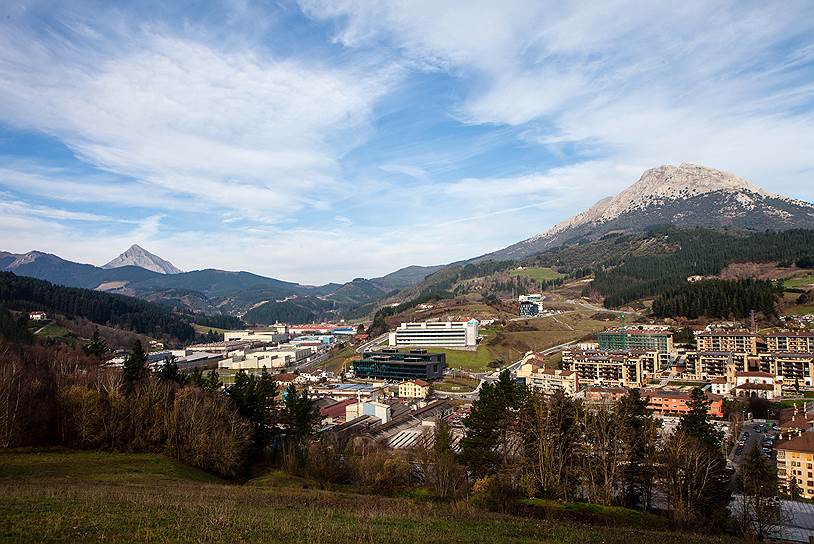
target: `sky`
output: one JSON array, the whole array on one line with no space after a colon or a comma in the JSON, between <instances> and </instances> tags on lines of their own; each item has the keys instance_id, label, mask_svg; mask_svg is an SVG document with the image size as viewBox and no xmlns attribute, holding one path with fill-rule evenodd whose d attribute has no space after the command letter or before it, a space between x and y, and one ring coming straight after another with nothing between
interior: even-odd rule
<instances>
[{"instance_id":1,"label":"sky","mask_svg":"<svg viewBox=\"0 0 814 544\"><path fill-rule=\"evenodd\" d=\"M314 284L382 275L404 266L440 264L473 257L528 238L633 183L649 167L690 162L729 171L777 193L814 202L814 1L556 2L521 0L446 2L440 0L358 1L353 0L136 2L3 1L0 5L0 250L18 253L41 249L71 260L102 265L135 243L187 270L206 268L245 270L281 279Z\"/></svg>"}]
</instances>

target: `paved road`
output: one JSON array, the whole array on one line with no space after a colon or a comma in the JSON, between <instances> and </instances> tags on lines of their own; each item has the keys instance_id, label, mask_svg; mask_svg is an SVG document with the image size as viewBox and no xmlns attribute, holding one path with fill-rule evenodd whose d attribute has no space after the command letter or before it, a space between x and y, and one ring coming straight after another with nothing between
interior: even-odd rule
<instances>
[{"instance_id":1,"label":"paved road","mask_svg":"<svg viewBox=\"0 0 814 544\"><path fill-rule=\"evenodd\" d=\"M762 421L756 421L748 420L743 422L736 438L736 443L744 431L748 431L751 435L747 438L741 454L737 455L735 453L737 449L737 443L733 446L728 459L737 467L743 465L748 458L752 447L762 448L762 440L764 436L775 436L776 432L768 430L762 433L754 430L754 426Z\"/></svg>"},{"instance_id":2,"label":"paved road","mask_svg":"<svg viewBox=\"0 0 814 544\"><path fill-rule=\"evenodd\" d=\"M371 348L379 345L386 341L388 337L388 333L385 333L373 339L366 342L358 347L356 350L358 353L362 353L367 350Z\"/></svg>"}]
</instances>

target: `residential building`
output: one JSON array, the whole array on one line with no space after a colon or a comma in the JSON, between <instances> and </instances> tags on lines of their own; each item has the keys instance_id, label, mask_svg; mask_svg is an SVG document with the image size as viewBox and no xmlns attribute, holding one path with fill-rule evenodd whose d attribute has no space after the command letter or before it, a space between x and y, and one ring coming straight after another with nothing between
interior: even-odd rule
<instances>
[{"instance_id":1,"label":"residential building","mask_svg":"<svg viewBox=\"0 0 814 544\"><path fill-rule=\"evenodd\" d=\"M783 331L778 333L770 334L765 337L768 351L773 352L796 353L814 353L814 332Z\"/></svg>"},{"instance_id":2,"label":"residential building","mask_svg":"<svg viewBox=\"0 0 814 544\"><path fill-rule=\"evenodd\" d=\"M589 405L598 406L612 406L619 402L627 393L627 389L623 387L613 386L590 386L579 393L584 397L585 402Z\"/></svg>"},{"instance_id":3,"label":"residential building","mask_svg":"<svg viewBox=\"0 0 814 544\"><path fill-rule=\"evenodd\" d=\"M649 409L661 415L680 415L689 413L689 408L688 404L691 398L691 392L684 390L660 389L642 390L642 397L647 399ZM709 416L713 417L722 418L724 414L723 409L723 397L710 393L706 393L706 397L710 404L707 411Z\"/></svg>"},{"instance_id":4,"label":"residential building","mask_svg":"<svg viewBox=\"0 0 814 544\"><path fill-rule=\"evenodd\" d=\"M430 385L428 382L421 379L404 381L400 383L398 389L398 394L399 398L425 399L429 395L430 389Z\"/></svg>"},{"instance_id":5,"label":"residential building","mask_svg":"<svg viewBox=\"0 0 814 544\"><path fill-rule=\"evenodd\" d=\"M534 370L526 375L522 376L526 386L532 389L541 391L544 395L551 395L561 390L566 396L572 396L579 390L580 382L578 373L576 371L556 369L546 369L543 367ZM521 377L519 370L518 377Z\"/></svg>"},{"instance_id":6,"label":"residential building","mask_svg":"<svg viewBox=\"0 0 814 544\"><path fill-rule=\"evenodd\" d=\"M356 377L381 379L386 380L403 380L420 379L428 381L442 378L446 367L445 353L430 353L425 350L417 350L401 351L397 349L381 349L383 350L364 352L361 360L352 361L353 372Z\"/></svg>"},{"instance_id":7,"label":"residential building","mask_svg":"<svg viewBox=\"0 0 814 544\"><path fill-rule=\"evenodd\" d=\"M743 352L739 353L735 353L726 351L691 351L686 353L684 375L689 378L699 380L710 380L716 378L726 378L728 368L732 371L739 369L746 370L747 353Z\"/></svg>"},{"instance_id":8,"label":"residential building","mask_svg":"<svg viewBox=\"0 0 814 544\"><path fill-rule=\"evenodd\" d=\"M617 351L565 349L562 353L562 370L575 371L580 382L591 384L628 387L641 387L647 376L653 376L659 369L659 351L639 351L633 350Z\"/></svg>"},{"instance_id":9,"label":"residential building","mask_svg":"<svg viewBox=\"0 0 814 544\"><path fill-rule=\"evenodd\" d=\"M596 334L600 349L605 350L654 350L669 354L675 353L672 331L665 328L659 329L642 329L631 327L611 329Z\"/></svg>"},{"instance_id":10,"label":"residential building","mask_svg":"<svg viewBox=\"0 0 814 544\"><path fill-rule=\"evenodd\" d=\"M757 350L756 335L745 329L710 329L695 334L696 343L698 351L728 352L737 353L745 353L753 355L757 354Z\"/></svg>"},{"instance_id":11,"label":"residential building","mask_svg":"<svg viewBox=\"0 0 814 544\"><path fill-rule=\"evenodd\" d=\"M788 492L790 482L794 478L801 491L801 496L809 500L814 499L814 433L798 431L796 436L787 434L785 439L781 432L780 439L775 442L774 446L777 456L777 472L780 488Z\"/></svg>"},{"instance_id":12,"label":"residential building","mask_svg":"<svg viewBox=\"0 0 814 544\"><path fill-rule=\"evenodd\" d=\"M772 352L774 374L783 380L784 384L788 387L797 385L802 386L813 386L812 377L814 377L814 353L794 353Z\"/></svg>"},{"instance_id":13,"label":"residential building","mask_svg":"<svg viewBox=\"0 0 814 544\"><path fill-rule=\"evenodd\" d=\"M40 311L34 311L29 313L29 320L35 321L39 321L46 320L47 316L46 312Z\"/></svg>"},{"instance_id":14,"label":"residential building","mask_svg":"<svg viewBox=\"0 0 814 544\"><path fill-rule=\"evenodd\" d=\"M479 323L473 319L466 322L431 322L403 323L394 331L389 333L389 345L396 347L423 346L468 347L476 347L478 340L478 331Z\"/></svg>"}]
</instances>

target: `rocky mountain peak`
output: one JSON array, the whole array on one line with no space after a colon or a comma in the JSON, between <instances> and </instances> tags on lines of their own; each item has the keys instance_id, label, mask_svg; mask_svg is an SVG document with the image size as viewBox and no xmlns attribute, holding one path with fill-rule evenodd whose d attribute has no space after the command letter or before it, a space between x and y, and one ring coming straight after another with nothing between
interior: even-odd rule
<instances>
[{"instance_id":1,"label":"rocky mountain peak","mask_svg":"<svg viewBox=\"0 0 814 544\"><path fill-rule=\"evenodd\" d=\"M102 266L105 269L116 268L129 265L136 266L159 273L166 274L174 274L183 272L171 263L135 244L133 245L113 260Z\"/></svg>"}]
</instances>

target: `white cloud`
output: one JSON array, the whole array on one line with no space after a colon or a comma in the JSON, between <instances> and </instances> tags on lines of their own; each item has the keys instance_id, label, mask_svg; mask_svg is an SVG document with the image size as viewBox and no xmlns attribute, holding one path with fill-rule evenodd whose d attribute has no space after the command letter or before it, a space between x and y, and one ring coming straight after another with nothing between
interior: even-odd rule
<instances>
[{"instance_id":1,"label":"white cloud","mask_svg":"<svg viewBox=\"0 0 814 544\"><path fill-rule=\"evenodd\" d=\"M578 155L561 156L562 145L589 142L589 161L599 156L610 164L640 165L646 168L669 162L698 162L729 170L776 190L812 200L814 189L803 183L814 167L814 124L810 62L814 52L814 4L792 1L779 10L775 6L746 2L659 4L619 0L600 4L527 1L447 3L416 1L373 3L354 0L339 1L302 0L303 10L314 18L335 21L337 41L358 48L385 44L418 63L444 69L460 80L466 89L455 112L460 120L470 123L526 126L554 154L572 163L585 159Z\"/></svg>"},{"instance_id":2,"label":"white cloud","mask_svg":"<svg viewBox=\"0 0 814 544\"><path fill-rule=\"evenodd\" d=\"M257 220L275 221L312 205L307 194L317 188L324 193L350 191L336 180L338 156L363 141L374 103L393 84L392 70L361 66L318 67L293 60L279 60L248 51L224 52L203 43L147 32L133 37L125 49L111 48L114 52L103 56L88 46L67 57L63 50L56 53L39 43L40 38L18 34L0 42L0 115L13 124L56 136L87 162L105 170L135 178L155 191L190 197L225 208L250 209Z\"/></svg>"}]
</instances>

